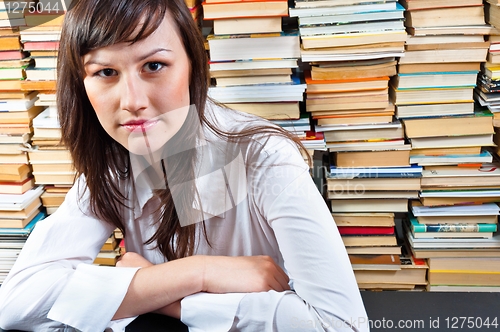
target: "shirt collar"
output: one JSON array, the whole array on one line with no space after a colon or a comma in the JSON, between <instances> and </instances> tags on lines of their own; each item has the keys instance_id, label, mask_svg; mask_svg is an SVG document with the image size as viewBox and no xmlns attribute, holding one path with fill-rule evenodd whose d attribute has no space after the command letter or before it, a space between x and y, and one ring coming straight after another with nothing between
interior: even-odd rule
<instances>
[{"instance_id":1,"label":"shirt collar","mask_svg":"<svg viewBox=\"0 0 500 332\"><path fill-rule=\"evenodd\" d=\"M236 151L234 146L220 140L208 141L197 149L197 161L196 176L194 183L198 196L193 202L192 206L196 213L194 220L187 221L179 220L183 226L205 220L214 217L224 218L226 212L233 208L247 197L246 184L246 171L241 151ZM164 188L164 179L160 179L157 174L145 159L131 155L133 185L132 186L136 200L134 207L134 218L138 218L142 215L144 206L154 195L154 190ZM191 186L193 182L182 185Z\"/></svg>"}]
</instances>

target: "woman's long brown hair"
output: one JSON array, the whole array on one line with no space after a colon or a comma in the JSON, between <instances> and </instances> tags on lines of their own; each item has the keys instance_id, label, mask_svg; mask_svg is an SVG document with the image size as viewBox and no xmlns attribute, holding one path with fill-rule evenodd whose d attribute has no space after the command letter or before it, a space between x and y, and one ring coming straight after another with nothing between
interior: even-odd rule
<instances>
[{"instance_id":1,"label":"woman's long brown hair","mask_svg":"<svg viewBox=\"0 0 500 332\"><path fill-rule=\"evenodd\" d=\"M271 125L256 125L237 133L225 132L209 121L205 115L205 107L209 82L208 63L201 34L183 0L73 0L72 6L66 15L62 31L58 60L57 102L63 142L71 153L78 175L84 175L90 195L90 211L103 220L116 226L126 235L122 214L123 208L130 208L128 199L119 185L120 181L131 181L130 159L128 151L104 131L88 98L83 84L84 72L82 56L93 50L122 42L134 43L147 37L159 27L168 12L176 25L187 55L191 62L190 83L189 91L191 104L195 105L198 114L196 118L186 122L181 130L168 144L175 148L175 141L182 141L185 147L188 141L194 142L199 134L195 129L197 120L222 138L233 140L251 136L257 133L282 136L293 140L302 148L299 140L286 131ZM182 227L179 222L179 214L189 220L192 203L196 196L196 191L194 187L182 193L183 197L174 204L170 188L167 182L166 188L154 192L161 202L159 209L159 227L148 243L156 242L159 249L168 260L193 255L196 236L196 224ZM194 166L196 162L196 152L184 150L182 158L171 158L168 165L169 173L175 175L168 182L184 183L194 178ZM203 232L208 243L207 235Z\"/></svg>"}]
</instances>

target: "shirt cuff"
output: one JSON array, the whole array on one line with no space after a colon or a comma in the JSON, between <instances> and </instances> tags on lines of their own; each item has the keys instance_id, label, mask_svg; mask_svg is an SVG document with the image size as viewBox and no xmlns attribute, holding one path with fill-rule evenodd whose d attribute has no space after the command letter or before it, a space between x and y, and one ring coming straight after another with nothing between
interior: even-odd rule
<instances>
[{"instance_id":1,"label":"shirt cuff","mask_svg":"<svg viewBox=\"0 0 500 332\"><path fill-rule=\"evenodd\" d=\"M79 264L74 273L56 300L48 314L48 318L73 327L83 332L104 331L123 300L125 296L132 279L139 268L123 268L100 266L88 264Z\"/></svg>"},{"instance_id":2,"label":"shirt cuff","mask_svg":"<svg viewBox=\"0 0 500 332\"><path fill-rule=\"evenodd\" d=\"M197 293L186 297L181 302L181 321L188 326L190 332L220 332L229 331L233 324L240 302L247 293L228 293L224 294L202 293Z\"/></svg>"},{"instance_id":3,"label":"shirt cuff","mask_svg":"<svg viewBox=\"0 0 500 332\"><path fill-rule=\"evenodd\" d=\"M134 316L136 317L132 317L116 320L114 320L108 323L105 332L124 332L126 327L127 326L139 316Z\"/></svg>"}]
</instances>

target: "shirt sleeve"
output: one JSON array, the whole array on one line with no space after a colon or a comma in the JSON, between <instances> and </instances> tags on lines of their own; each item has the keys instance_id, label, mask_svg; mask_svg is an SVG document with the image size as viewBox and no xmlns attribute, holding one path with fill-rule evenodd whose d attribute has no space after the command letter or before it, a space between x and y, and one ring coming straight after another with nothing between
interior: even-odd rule
<instances>
[{"instance_id":1,"label":"shirt sleeve","mask_svg":"<svg viewBox=\"0 0 500 332\"><path fill-rule=\"evenodd\" d=\"M0 289L0 326L4 329L37 330L51 330L64 331L70 327L83 331L104 331L122 301L137 268L121 268L97 266L92 263L100 249L115 227L81 211L86 208L78 203L87 201L88 190L80 200L80 194L85 185L81 177L77 183L68 193L64 202L54 214L39 222L28 239L17 261Z\"/></svg>"},{"instance_id":2,"label":"shirt sleeve","mask_svg":"<svg viewBox=\"0 0 500 332\"><path fill-rule=\"evenodd\" d=\"M262 214L273 229L284 263L285 270L289 274L292 291L239 294L198 294L186 297L181 303L182 309L182 320L194 331L296 331L369 331L368 320L359 290L345 248L333 219L324 201L311 178L307 168L297 150L288 143L271 146L271 151L262 151L269 156L264 162L257 165L250 183L259 183L259 191L252 194ZM211 321L204 320L208 317L217 317L216 329L211 329Z\"/></svg>"}]
</instances>

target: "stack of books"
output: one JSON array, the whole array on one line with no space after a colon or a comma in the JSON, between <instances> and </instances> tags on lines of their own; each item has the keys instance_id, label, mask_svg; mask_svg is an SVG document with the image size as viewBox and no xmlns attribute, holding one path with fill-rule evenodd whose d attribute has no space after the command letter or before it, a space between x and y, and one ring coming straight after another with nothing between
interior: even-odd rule
<instances>
[{"instance_id":1,"label":"stack of books","mask_svg":"<svg viewBox=\"0 0 500 332\"><path fill-rule=\"evenodd\" d=\"M395 270L402 270L402 265L400 259L402 252L396 237L395 226L395 213L408 211L408 200L418 198L422 168L417 166L389 167L345 168L332 166L327 178L327 197L330 201L333 216L348 252L356 276L371 274L376 272L380 275L387 275L385 280L376 282L370 279L364 279L358 280L360 288L395 289L405 289L414 287L415 283L405 283L391 278Z\"/></svg>"},{"instance_id":2,"label":"stack of books","mask_svg":"<svg viewBox=\"0 0 500 332\"><path fill-rule=\"evenodd\" d=\"M490 42L490 46L488 54L488 62L495 64L500 63L500 32L498 28L500 28L500 10L499 3L494 0L488 0L484 2L485 10L485 16L486 22L490 24L493 28L488 39Z\"/></svg>"},{"instance_id":3,"label":"stack of books","mask_svg":"<svg viewBox=\"0 0 500 332\"><path fill-rule=\"evenodd\" d=\"M408 242L415 257L422 258L449 257L500 257L500 239L495 229L497 229L498 215L500 214L498 205L494 203L472 204L468 205L426 206L415 200L412 205L411 213L403 224L406 232ZM480 203L480 189L469 193L462 193L465 198L473 196Z\"/></svg>"},{"instance_id":4,"label":"stack of books","mask_svg":"<svg viewBox=\"0 0 500 332\"><path fill-rule=\"evenodd\" d=\"M327 197L330 201L333 212L356 212L354 213L367 212L371 213L380 212L407 212L408 199L418 197L422 172L422 167L417 166L389 167L358 167L348 168L332 166L327 178L327 187L328 193Z\"/></svg>"},{"instance_id":5,"label":"stack of books","mask_svg":"<svg viewBox=\"0 0 500 332\"><path fill-rule=\"evenodd\" d=\"M26 26L21 28L21 39L24 44L24 50L30 52L31 56L34 60L34 65L26 70L27 79L25 84L29 89L49 92L55 90L57 58L62 23L64 19L65 10L61 7L59 11L51 10L46 12L42 11L37 11L26 14Z\"/></svg>"},{"instance_id":6,"label":"stack of books","mask_svg":"<svg viewBox=\"0 0 500 332\"><path fill-rule=\"evenodd\" d=\"M51 215L64 200L66 194L74 183L76 172L69 152L65 146L60 144L61 132L57 114L53 112L55 106L49 106L33 120L34 134L32 141L32 148L28 151L33 173L35 184L45 186L46 191L42 196L42 203L47 209L47 213Z\"/></svg>"},{"instance_id":7,"label":"stack of books","mask_svg":"<svg viewBox=\"0 0 500 332\"><path fill-rule=\"evenodd\" d=\"M306 109L317 122L318 127L355 125L356 124L365 124L388 123L392 122L394 113L394 107L389 101L387 86L389 76L396 75L396 61L394 58L339 62L334 64L326 63L311 66L311 73L306 76L307 89L306 102ZM379 82L383 89L375 89L365 88L343 91L336 88L335 84L350 83L364 83L362 81ZM346 89L345 85L340 89ZM333 83L333 87L328 85Z\"/></svg>"},{"instance_id":8,"label":"stack of books","mask_svg":"<svg viewBox=\"0 0 500 332\"><path fill-rule=\"evenodd\" d=\"M117 261L121 254L121 248L120 244L124 240L115 236L115 232L113 232L106 241L103 245L100 251L97 255L93 263L93 264L109 266L115 266Z\"/></svg>"},{"instance_id":9,"label":"stack of books","mask_svg":"<svg viewBox=\"0 0 500 332\"><path fill-rule=\"evenodd\" d=\"M405 250L403 250L401 256L389 255L392 265L387 258L385 268L383 263L377 264L377 261L382 261L386 255L382 255L369 257L368 255L350 255L351 262L359 288L363 290L414 290L423 291L428 284L427 279L428 263L422 259L417 259Z\"/></svg>"},{"instance_id":10,"label":"stack of books","mask_svg":"<svg viewBox=\"0 0 500 332\"><path fill-rule=\"evenodd\" d=\"M500 65L489 62L487 62L482 65L480 74L479 74L475 91L475 98L480 105L487 108L493 115L493 121L494 127L500 127Z\"/></svg>"},{"instance_id":11,"label":"stack of books","mask_svg":"<svg viewBox=\"0 0 500 332\"><path fill-rule=\"evenodd\" d=\"M428 291L437 291L441 292L445 291L452 292L462 291L473 292L500 292L500 257L485 257L481 258L469 257L447 257L445 258L429 258L429 262L428 281L429 279Z\"/></svg>"},{"instance_id":12,"label":"stack of books","mask_svg":"<svg viewBox=\"0 0 500 332\"><path fill-rule=\"evenodd\" d=\"M10 188L11 193L22 193L33 186L33 182L26 152L24 151L31 141L32 129L32 119L41 112L43 108L34 105L35 100L38 98L36 92L27 93L20 91L0 91L0 95L6 99L0 99L0 187Z\"/></svg>"},{"instance_id":13,"label":"stack of books","mask_svg":"<svg viewBox=\"0 0 500 332\"><path fill-rule=\"evenodd\" d=\"M366 151L407 150L402 135L393 140L382 137L379 141L356 131L383 126L391 126L395 107L389 102L388 87L389 78L396 74L396 57L403 56L406 34L403 22L403 8L395 1L311 1L295 0L295 8L290 8L290 15L298 18L301 41L301 57L303 62L309 62L309 70L305 70L305 79L307 86L305 108L314 120L314 132L323 132L329 151L342 152L361 150ZM331 132L351 129L352 137L348 140L332 139ZM364 164L359 166L364 167L377 166Z\"/></svg>"},{"instance_id":14,"label":"stack of books","mask_svg":"<svg viewBox=\"0 0 500 332\"><path fill-rule=\"evenodd\" d=\"M410 35L406 43L405 56L399 60L398 69L398 74L391 82L391 97L396 106L396 115L401 118L410 117L472 114L474 112L473 93L481 63L485 61L489 46L489 42L483 37L492 31L491 26L485 24L484 10L482 0L470 0L455 4L451 4L440 1L425 2L413 0L401 1L406 8L405 15L406 19L405 24Z\"/></svg>"},{"instance_id":15,"label":"stack of books","mask_svg":"<svg viewBox=\"0 0 500 332\"><path fill-rule=\"evenodd\" d=\"M403 23L403 8L394 0L375 1L371 0L351 0L331 1L325 0L315 1L295 0L295 8L290 8L290 16L297 17L302 41L302 60L306 62L358 60L384 58L401 56L404 50L404 42L407 38Z\"/></svg>"},{"instance_id":16,"label":"stack of books","mask_svg":"<svg viewBox=\"0 0 500 332\"><path fill-rule=\"evenodd\" d=\"M412 118L404 118L403 123L405 127L405 134L412 146L410 161L413 164L418 164L422 166L446 166L459 167L456 165L462 165L477 166L478 164L492 162L493 158L492 154L487 147L494 146L493 137L494 131L492 114L486 110L480 110L471 114L459 115L418 117Z\"/></svg>"},{"instance_id":17,"label":"stack of books","mask_svg":"<svg viewBox=\"0 0 500 332\"><path fill-rule=\"evenodd\" d=\"M39 186L26 191L22 194L6 194L0 193L0 284L1 284L14 264L17 257L32 230L37 222L45 217L45 213L41 206L40 196L43 192L43 187Z\"/></svg>"},{"instance_id":18,"label":"stack of books","mask_svg":"<svg viewBox=\"0 0 500 332\"><path fill-rule=\"evenodd\" d=\"M488 282L489 278L483 274L495 274L471 267L466 271L458 266L459 261L475 259L486 260L492 257L500 257L500 237L497 226L500 209L496 203L500 201L500 177L499 164L483 164L475 167L444 166L428 166L424 168L421 186L420 201L413 201L411 211L403 224L406 231L406 239L410 246L413 254L419 258L429 258L431 267L434 259L445 259L451 262L456 260L457 264L454 268L446 268L430 267L429 276L429 290L442 290L448 286L450 290L459 291L470 291L471 287L460 286L475 286L479 287L495 285Z\"/></svg>"},{"instance_id":19,"label":"stack of books","mask_svg":"<svg viewBox=\"0 0 500 332\"><path fill-rule=\"evenodd\" d=\"M298 119L300 115L299 102L303 100L305 86L293 72L298 66L297 61L300 56L299 38L298 31L291 29L282 29L282 18L288 16L288 4L286 0L275 0L269 1L254 0L250 1L208 1L203 3L204 20L213 20L213 33L207 37L210 57L210 73L216 84L209 88L209 96L237 110L258 115L268 119L282 120L287 119Z\"/></svg>"},{"instance_id":20,"label":"stack of books","mask_svg":"<svg viewBox=\"0 0 500 332\"><path fill-rule=\"evenodd\" d=\"M307 1L295 0L295 8L290 8L290 15L298 17L299 28L301 39L301 57L303 62L310 62L310 71L305 73L307 86L306 109L317 122L316 131L326 131L325 127L331 126L382 123L391 123L394 113L394 106L389 103L388 90L388 78L396 74L396 57L403 56L405 40L407 36L403 22L403 8L395 1L335 1Z\"/></svg>"},{"instance_id":21,"label":"stack of books","mask_svg":"<svg viewBox=\"0 0 500 332\"><path fill-rule=\"evenodd\" d=\"M3 89L15 89L20 90L20 82L26 78L26 69L31 63L31 58L29 58L27 53L22 51L23 46L20 40L20 35L19 30L16 26L15 28L0 28L0 79L2 84L0 86Z\"/></svg>"},{"instance_id":22,"label":"stack of books","mask_svg":"<svg viewBox=\"0 0 500 332\"><path fill-rule=\"evenodd\" d=\"M476 98L482 106L486 106L494 115L494 127L500 127L500 104L499 100L500 92L499 86L500 80L499 74L500 54L500 32L497 27L500 27L500 8L495 0L491 0L484 3L485 7L485 18L488 23L492 25L492 30L488 38L490 44L487 58L487 62L482 65L480 74L478 78L478 82L475 96Z\"/></svg>"},{"instance_id":23,"label":"stack of books","mask_svg":"<svg viewBox=\"0 0 500 332\"><path fill-rule=\"evenodd\" d=\"M32 187L31 170L27 165L28 161L27 154L22 150L30 141L32 133L31 123L33 118L41 112L42 108L34 105L37 98L36 92L22 91L22 84L26 77L26 68L33 62L28 53L23 51L18 27L0 28L0 155L0 184L11 185L13 190L17 188L17 194ZM0 8L7 5L2 2Z\"/></svg>"},{"instance_id":24,"label":"stack of books","mask_svg":"<svg viewBox=\"0 0 500 332\"><path fill-rule=\"evenodd\" d=\"M331 79L313 80L307 72L305 79L307 85L306 104L306 109L316 121L314 130L324 132L339 129L339 125L344 128L349 125L372 124L386 124L393 121L394 107L388 102L388 76L368 78L365 71L365 77L361 77L348 79Z\"/></svg>"}]
</instances>

